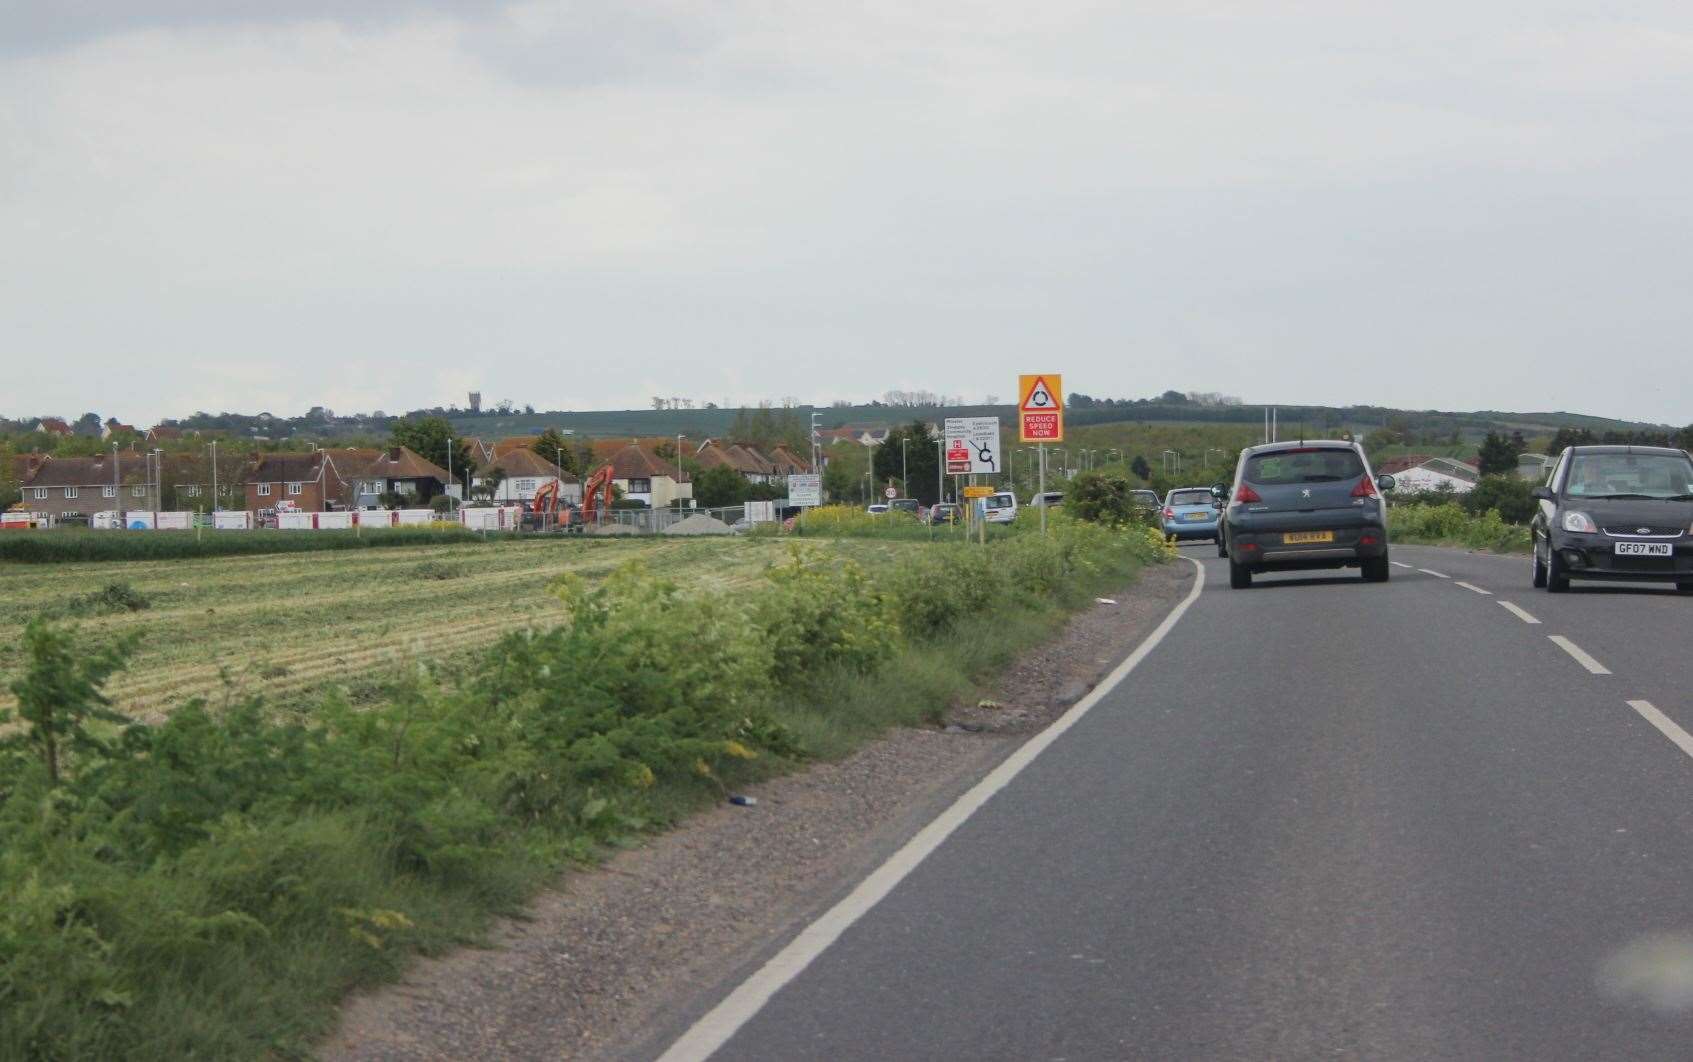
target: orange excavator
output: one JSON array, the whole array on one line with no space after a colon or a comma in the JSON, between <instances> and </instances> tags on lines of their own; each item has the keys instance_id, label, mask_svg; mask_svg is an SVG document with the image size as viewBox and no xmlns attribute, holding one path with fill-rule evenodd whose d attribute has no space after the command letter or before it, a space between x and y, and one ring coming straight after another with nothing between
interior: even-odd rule
<instances>
[{"instance_id":1,"label":"orange excavator","mask_svg":"<svg viewBox=\"0 0 1693 1062\"><path fill-rule=\"evenodd\" d=\"M613 499L612 469L609 465L600 467L583 486L583 503L579 510L572 510L568 504L561 505L558 480L551 480L538 489L531 499L523 518L526 528L542 531L555 530L582 530L586 525L598 523L603 518L602 514L610 509Z\"/></svg>"}]
</instances>

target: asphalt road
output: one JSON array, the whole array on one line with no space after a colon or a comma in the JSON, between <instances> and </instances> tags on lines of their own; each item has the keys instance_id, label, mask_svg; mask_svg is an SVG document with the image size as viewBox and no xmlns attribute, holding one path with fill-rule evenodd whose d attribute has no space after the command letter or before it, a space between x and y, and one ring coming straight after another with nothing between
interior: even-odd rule
<instances>
[{"instance_id":1,"label":"asphalt road","mask_svg":"<svg viewBox=\"0 0 1693 1062\"><path fill-rule=\"evenodd\" d=\"M1144 661L741 1024L714 1057L735 1060L1237 1058L1683 1058L1693 1056L1693 778L1693 713L1693 598L1605 585L1556 597L1530 589L1528 561L1397 546L1391 583L1370 586L1354 575L1271 575L1235 592L1209 544L1183 549L1206 565L1205 591Z\"/></svg>"}]
</instances>

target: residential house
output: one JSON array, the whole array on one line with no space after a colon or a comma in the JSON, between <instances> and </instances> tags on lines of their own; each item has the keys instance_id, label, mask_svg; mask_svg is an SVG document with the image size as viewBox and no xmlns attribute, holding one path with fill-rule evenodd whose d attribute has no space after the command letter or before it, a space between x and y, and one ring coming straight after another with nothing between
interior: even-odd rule
<instances>
[{"instance_id":1,"label":"residential house","mask_svg":"<svg viewBox=\"0 0 1693 1062\"><path fill-rule=\"evenodd\" d=\"M146 441L155 442L181 439L184 435L183 429L174 426L162 425L157 425L148 429L145 435Z\"/></svg>"},{"instance_id":2,"label":"residential house","mask_svg":"<svg viewBox=\"0 0 1693 1062\"><path fill-rule=\"evenodd\" d=\"M791 452L787 447L779 445L770 452L769 459L773 467L776 478L784 482L789 475L810 473L811 469L809 463Z\"/></svg>"},{"instance_id":3,"label":"residential house","mask_svg":"<svg viewBox=\"0 0 1693 1062\"><path fill-rule=\"evenodd\" d=\"M139 431L134 426L118 422L114 417L110 417L102 424L101 439L109 439L116 434L127 434L133 436L140 435Z\"/></svg>"},{"instance_id":4,"label":"residential house","mask_svg":"<svg viewBox=\"0 0 1693 1062\"><path fill-rule=\"evenodd\" d=\"M381 449L345 447L332 450L331 456L342 485L341 503L348 509L368 509L381 507L381 495L387 491L387 483L375 471L376 462L384 455Z\"/></svg>"},{"instance_id":5,"label":"residential house","mask_svg":"<svg viewBox=\"0 0 1693 1062\"><path fill-rule=\"evenodd\" d=\"M733 464L750 482L769 483L776 479L775 466L771 460L753 447L733 443L725 451Z\"/></svg>"},{"instance_id":6,"label":"residential house","mask_svg":"<svg viewBox=\"0 0 1693 1062\"><path fill-rule=\"evenodd\" d=\"M636 445L627 445L610 459L614 483L627 499L643 502L654 508L668 507L678 500L692 500L692 482L682 481L681 472L675 464L660 458L648 450Z\"/></svg>"},{"instance_id":7,"label":"residential house","mask_svg":"<svg viewBox=\"0 0 1693 1062\"><path fill-rule=\"evenodd\" d=\"M559 483L560 501L579 505L583 491L578 476L564 472L555 464L529 449L512 449L479 468L473 481L475 490L479 492L490 480L499 479L491 499L497 502L527 503L548 483Z\"/></svg>"},{"instance_id":8,"label":"residential house","mask_svg":"<svg viewBox=\"0 0 1693 1062\"><path fill-rule=\"evenodd\" d=\"M825 446L840 441L849 441L868 447L880 445L891 432L887 426L875 426L873 427L846 427L834 429L819 429L816 433L820 444Z\"/></svg>"},{"instance_id":9,"label":"residential house","mask_svg":"<svg viewBox=\"0 0 1693 1062\"><path fill-rule=\"evenodd\" d=\"M385 487L385 491L406 496L418 504L426 504L435 497L445 493L453 478L446 470L404 446L391 446L380 452L368 469L367 476ZM455 470L459 475L469 470Z\"/></svg>"},{"instance_id":10,"label":"residential house","mask_svg":"<svg viewBox=\"0 0 1693 1062\"><path fill-rule=\"evenodd\" d=\"M1386 459L1374 468L1377 475L1390 474L1396 478L1396 491L1413 492L1444 490L1454 493L1466 493L1473 489L1480 477L1476 466L1460 460L1442 457L1411 456Z\"/></svg>"},{"instance_id":11,"label":"residential house","mask_svg":"<svg viewBox=\"0 0 1693 1062\"><path fill-rule=\"evenodd\" d=\"M47 417L39 420L33 427L33 431L65 437L73 436L74 431L67 421L57 417Z\"/></svg>"},{"instance_id":12,"label":"residential house","mask_svg":"<svg viewBox=\"0 0 1693 1062\"><path fill-rule=\"evenodd\" d=\"M487 443L479 437L469 436L459 440L469 453L471 461L473 467L479 468L496 457L496 450L494 446Z\"/></svg>"},{"instance_id":13,"label":"residential house","mask_svg":"<svg viewBox=\"0 0 1693 1062\"><path fill-rule=\"evenodd\" d=\"M173 494L199 494L195 484L172 483L166 491L158 481L170 481L169 469L174 462L166 461L166 469L160 469L144 454L132 450L87 457L57 457L35 454L23 455L25 475L21 478L22 504L28 510L63 517L83 518L98 512L129 510L149 511L169 508L163 501Z\"/></svg>"},{"instance_id":14,"label":"residential house","mask_svg":"<svg viewBox=\"0 0 1693 1062\"><path fill-rule=\"evenodd\" d=\"M1549 476L1557 460L1555 456L1533 453L1523 453L1518 456L1516 474L1520 478L1537 484L1543 484Z\"/></svg>"},{"instance_id":15,"label":"residential house","mask_svg":"<svg viewBox=\"0 0 1693 1062\"><path fill-rule=\"evenodd\" d=\"M246 509L253 512L281 507L293 507L306 511L324 511L342 505L343 484L329 452L320 450L303 453L274 453L257 455L244 472Z\"/></svg>"}]
</instances>

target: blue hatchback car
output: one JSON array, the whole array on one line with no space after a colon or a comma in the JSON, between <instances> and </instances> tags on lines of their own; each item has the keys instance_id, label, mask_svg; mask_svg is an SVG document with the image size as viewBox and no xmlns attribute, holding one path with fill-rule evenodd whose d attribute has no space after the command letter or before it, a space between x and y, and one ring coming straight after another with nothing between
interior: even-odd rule
<instances>
[{"instance_id":1,"label":"blue hatchback car","mask_svg":"<svg viewBox=\"0 0 1693 1062\"><path fill-rule=\"evenodd\" d=\"M1162 512L1162 526L1166 537L1178 541L1185 539L1209 539L1216 541L1219 535L1220 508L1210 488L1175 488L1167 494Z\"/></svg>"}]
</instances>

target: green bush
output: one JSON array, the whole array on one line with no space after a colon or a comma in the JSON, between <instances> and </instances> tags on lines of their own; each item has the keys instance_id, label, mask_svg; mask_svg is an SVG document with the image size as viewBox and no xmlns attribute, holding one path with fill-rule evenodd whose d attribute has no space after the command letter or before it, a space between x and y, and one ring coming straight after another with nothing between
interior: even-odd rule
<instances>
[{"instance_id":1,"label":"green bush","mask_svg":"<svg viewBox=\"0 0 1693 1062\"><path fill-rule=\"evenodd\" d=\"M1527 552L1531 546L1528 528L1505 522L1496 511L1488 511L1480 516L1472 516L1456 503L1405 507L1395 506L1390 511L1390 532L1395 541L1461 545L1473 549L1486 549L1498 552Z\"/></svg>"},{"instance_id":2,"label":"green bush","mask_svg":"<svg viewBox=\"0 0 1693 1062\"><path fill-rule=\"evenodd\" d=\"M1532 497L1533 483L1511 474L1482 477L1470 492L1456 498L1467 513L1477 517L1495 511L1506 524L1526 525L1532 518L1539 503Z\"/></svg>"}]
</instances>

